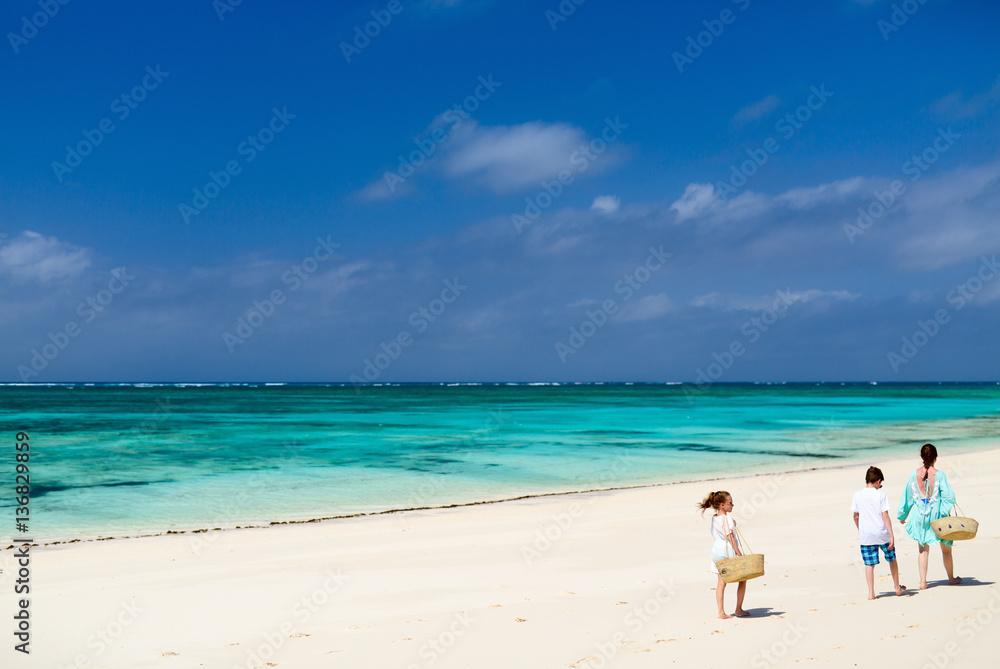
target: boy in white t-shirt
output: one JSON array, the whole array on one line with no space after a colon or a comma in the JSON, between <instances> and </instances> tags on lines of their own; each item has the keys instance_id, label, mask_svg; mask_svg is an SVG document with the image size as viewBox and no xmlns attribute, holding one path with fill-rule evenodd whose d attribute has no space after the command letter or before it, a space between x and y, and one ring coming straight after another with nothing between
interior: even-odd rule
<instances>
[{"instance_id":1,"label":"boy in white t-shirt","mask_svg":"<svg viewBox=\"0 0 1000 669\"><path fill-rule=\"evenodd\" d=\"M866 566L866 576L869 593L868 600L874 600L874 568L879 562L878 551L881 549L890 567L896 594L899 595L907 589L899 584L899 575L894 548L894 540L887 496L881 489L884 476L879 468L871 466L866 473L866 488L855 493L852 500L852 508L854 521L859 531L860 546L863 559Z\"/></svg>"}]
</instances>

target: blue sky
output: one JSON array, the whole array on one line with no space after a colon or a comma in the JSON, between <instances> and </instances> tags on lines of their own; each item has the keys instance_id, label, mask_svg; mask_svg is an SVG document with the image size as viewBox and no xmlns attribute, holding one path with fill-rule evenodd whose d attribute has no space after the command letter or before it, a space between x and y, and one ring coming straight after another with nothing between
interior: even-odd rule
<instances>
[{"instance_id":1,"label":"blue sky","mask_svg":"<svg viewBox=\"0 0 1000 669\"><path fill-rule=\"evenodd\" d=\"M992 2L837 0L826 3L736 1L644 3L465 0L334 3L211 2L95 3L15 0L0 10L5 91L0 157L0 374L2 381L614 381L995 380L1000 362L993 340L1000 311L1000 280L993 259L1000 248L1000 123L1000 53L994 41L999 8Z\"/></svg>"}]
</instances>

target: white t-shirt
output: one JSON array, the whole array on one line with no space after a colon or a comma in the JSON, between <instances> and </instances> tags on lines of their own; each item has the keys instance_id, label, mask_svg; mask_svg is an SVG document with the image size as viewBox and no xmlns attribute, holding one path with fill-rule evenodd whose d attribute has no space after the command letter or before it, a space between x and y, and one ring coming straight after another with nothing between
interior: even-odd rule
<instances>
[{"instance_id":1,"label":"white t-shirt","mask_svg":"<svg viewBox=\"0 0 1000 669\"><path fill-rule=\"evenodd\" d=\"M866 487L853 495L851 510L859 514L859 537L861 545L879 545L889 543L890 535L881 514L889 510L889 503L886 494L879 489Z\"/></svg>"}]
</instances>

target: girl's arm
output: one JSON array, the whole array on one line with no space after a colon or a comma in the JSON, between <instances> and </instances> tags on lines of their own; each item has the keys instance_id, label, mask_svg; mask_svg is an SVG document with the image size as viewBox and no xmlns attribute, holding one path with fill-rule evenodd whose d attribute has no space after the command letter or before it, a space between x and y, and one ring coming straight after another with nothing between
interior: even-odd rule
<instances>
[{"instance_id":1,"label":"girl's arm","mask_svg":"<svg viewBox=\"0 0 1000 669\"><path fill-rule=\"evenodd\" d=\"M730 530L727 535L727 539L731 545L735 556L741 556L742 554L739 548L738 544L736 540L735 530L735 526L730 526L728 529Z\"/></svg>"}]
</instances>

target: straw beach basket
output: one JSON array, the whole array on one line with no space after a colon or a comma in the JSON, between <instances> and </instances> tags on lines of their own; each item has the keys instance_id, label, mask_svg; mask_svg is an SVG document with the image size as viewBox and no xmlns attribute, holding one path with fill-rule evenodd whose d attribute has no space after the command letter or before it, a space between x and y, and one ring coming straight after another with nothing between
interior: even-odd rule
<instances>
[{"instance_id":1,"label":"straw beach basket","mask_svg":"<svg viewBox=\"0 0 1000 669\"><path fill-rule=\"evenodd\" d=\"M931 527L938 539L945 541L950 541L967 540L975 538L979 525L977 521L969 517L948 515L931 522ZM957 503L953 508L958 508ZM958 513L962 513L960 508Z\"/></svg>"},{"instance_id":2,"label":"straw beach basket","mask_svg":"<svg viewBox=\"0 0 1000 669\"><path fill-rule=\"evenodd\" d=\"M740 556L728 557L715 563L723 583L729 583L746 581L764 575L764 554L751 553ZM738 527L734 527L734 531L738 536L740 544L751 550ZM727 556L729 553L729 544L727 540Z\"/></svg>"},{"instance_id":3,"label":"straw beach basket","mask_svg":"<svg viewBox=\"0 0 1000 669\"><path fill-rule=\"evenodd\" d=\"M715 563L723 582L728 583L740 582L759 577L764 575L764 554L751 554L728 558Z\"/></svg>"}]
</instances>

